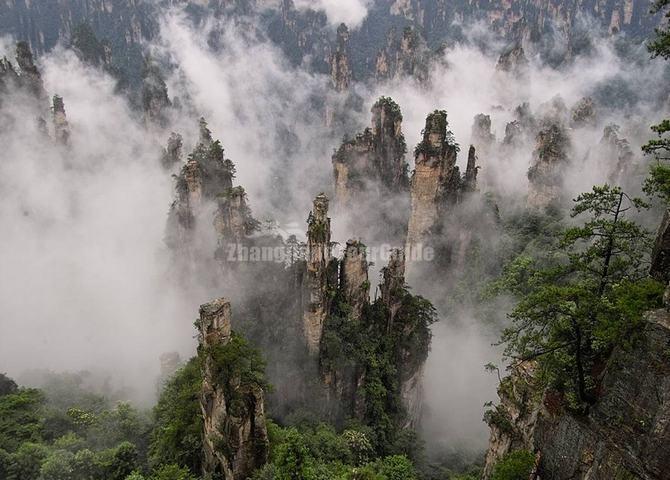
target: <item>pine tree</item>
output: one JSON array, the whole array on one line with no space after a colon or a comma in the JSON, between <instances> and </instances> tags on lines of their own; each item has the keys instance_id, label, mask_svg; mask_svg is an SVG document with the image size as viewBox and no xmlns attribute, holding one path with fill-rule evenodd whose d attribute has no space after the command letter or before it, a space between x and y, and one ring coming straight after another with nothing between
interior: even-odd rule
<instances>
[{"instance_id":1,"label":"pine tree","mask_svg":"<svg viewBox=\"0 0 670 480\"><path fill-rule=\"evenodd\" d=\"M521 298L511 315L512 325L502 333L507 356L518 361L537 361L545 384L564 392L571 406L580 411L587 411L590 404L594 404L598 369L614 347L625 343L641 323L643 312L660 304L663 286L649 278L647 262L651 244L649 234L629 218L629 214L647 206L640 200L629 196L619 188L603 185L577 197L572 213L573 217L588 215L583 224L566 229L558 240L556 249L543 263L529 258L518 258L508 269L499 285Z\"/></svg>"}]
</instances>

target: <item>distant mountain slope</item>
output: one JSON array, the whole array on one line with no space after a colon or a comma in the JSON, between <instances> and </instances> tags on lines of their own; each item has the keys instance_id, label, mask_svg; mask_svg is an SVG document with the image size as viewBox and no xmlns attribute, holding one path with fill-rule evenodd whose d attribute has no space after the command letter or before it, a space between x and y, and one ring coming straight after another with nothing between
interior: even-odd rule
<instances>
[{"instance_id":1,"label":"distant mountain slope","mask_svg":"<svg viewBox=\"0 0 670 480\"><path fill-rule=\"evenodd\" d=\"M649 15L651 0L376 0L369 9L368 15L358 28L350 28L351 59L354 78L363 79L375 76L378 57L389 45L398 44L406 26L413 27L431 50L437 50L443 43L463 39L466 25L478 22L488 26L504 40L510 43L521 41L531 42L559 57L551 60L559 62L588 46L588 35L595 32L623 33L629 38L638 41L648 37L659 21L659 17ZM158 12L172 5L181 5L196 18L211 11L220 16L256 14L271 40L282 48L290 60L297 65L309 58L311 69L326 73L329 69L329 59L336 47L336 31L324 13L305 9L296 9L292 0L204 0L194 1L166 0L154 2L145 0L8 0L0 4L0 34L27 41L37 55L53 48L59 40L69 44L76 28L83 23L88 24L97 38L108 42L113 63L135 82L141 74L141 41L155 37L158 30ZM554 40L559 37L568 46L556 52Z\"/></svg>"}]
</instances>

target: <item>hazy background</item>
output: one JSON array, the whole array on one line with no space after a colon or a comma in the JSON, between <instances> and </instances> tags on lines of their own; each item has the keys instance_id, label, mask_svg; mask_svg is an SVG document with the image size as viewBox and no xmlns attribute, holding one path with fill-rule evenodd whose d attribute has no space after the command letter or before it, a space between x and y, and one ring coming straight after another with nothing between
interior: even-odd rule
<instances>
[{"instance_id":1,"label":"hazy background","mask_svg":"<svg viewBox=\"0 0 670 480\"><path fill-rule=\"evenodd\" d=\"M160 165L161 147L172 130L183 134L187 153L197 140L197 120L202 114L238 169L236 184L245 186L253 213L260 219L273 218L287 231L303 230L314 195L332 189L331 154L341 141L342 133L327 127L320 102L344 103L345 98L328 90L329 77L291 67L279 50L247 26L208 21L196 28L176 10L162 18L159 38L145 48L171 68L166 73L170 96L181 104L165 129L145 129L143 120L115 90L111 77L82 64L72 53L60 47L39 59L47 93L63 95L72 133L70 148L58 147L37 132L35 118L49 113L32 109L18 97L3 104L0 117L0 318L0 369L17 378L25 369L88 370L110 375L121 385L131 388L133 399L148 404L153 400L160 353L177 350L184 359L194 354L193 324L199 305L211 299L212 293L198 288L198 278L190 279L193 288L185 289L171 277L163 238L167 213L172 199L172 178ZM535 112L558 94L569 108L585 95L595 98L598 117L596 125L570 132L573 149L566 183L571 195L605 180L607 166L595 153L605 125L615 120L636 156L649 135L646 127L667 112L668 76L665 65L648 61L643 47L621 58L611 41L594 35L595 52L558 70L543 66L531 50L528 78L514 78L495 70L500 46L491 37L486 54L473 45L487 35L480 25L468 33L474 42L452 46L432 69L426 84L407 78L384 84L357 84L353 89L363 98L364 112L350 112L347 129L351 135L369 124L369 108L380 95L391 96L402 108L409 163L429 111L447 109L451 128L462 148L458 164L464 164L475 114L490 113L498 142L517 105L528 101ZM500 359L498 349L491 346L499 334L497 322L480 324L469 312L437 323L425 378L426 406L431 419L424 432L448 448L482 449L489 431L481 420L484 402L494 399L497 379L484 371L483 364ZM534 142L530 140L511 152L498 149L479 157L481 188L507 198L507 204L523 203ZM299 0L297 6L323 9L334 26L344 20L354 29L366 15L366 1ZM358 232L347 231L346 211L333 217L334 240L344 242ZM7 37L0 44L0 55L13 56L13 44ZM413 290L420 294L442 279L427 278ZM429 298L439 306L445 299Z\"/></svg>"}]
</instances>

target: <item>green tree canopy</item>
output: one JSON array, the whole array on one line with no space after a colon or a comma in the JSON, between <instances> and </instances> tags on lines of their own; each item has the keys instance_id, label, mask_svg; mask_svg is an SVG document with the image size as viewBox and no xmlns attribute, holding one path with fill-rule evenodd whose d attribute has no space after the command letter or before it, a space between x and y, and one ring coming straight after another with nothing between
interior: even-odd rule
<instances>
[{"instance_id":1,"label":"green tree canopy","mask_svg":"<svg viewBox=\"0 0 670 480\"><path fill-rule=\"evenodd\" d=\"M666 163L670 158L670 120L666 119L650 128L657 136L642 147L644 152L654 156L656 161L651 166L650 174L644 185L646 193L658 195L670 204L670 166ZM661 57L665 59L670 59L670 22L670 0L656 0L652 9L652 13L664 12L666 24L656 29L656 37L647 45L653 57Z\"/></svg>"},{"instance_id":2,"label":"green tree canopy","mask_svg":"<svg viewBox=\"0 0 670 480\"><path fill-rule=\"evenodd\" d=\"M660 304L663 286L648 277L648 255L651 247L649 234L631 219L629 215L646 206L640 199L631 198L619 188L605 185L579 196L575 201L571 216L585 219L581 225L567 228L556 241L556 250L540 260L521 256L508 267L498 286L516 295L520 300L510 315L513 324L504 331L502 339L507 356L517 361L538 360L542 380L565 392L571 406L583 411L594 401L598 367L614 347L625 343L641 323L643 312Z\"/></svg>"},{"instance_id":3,"label":"green tree canopy","mask_svg":"<svg viewBox=\"0 0 670 480\"><path fill-rule=\"evenodd\" d=\"M175 464L188 467L192 473L200 472L201 463L202 441L201 437L203 426L199 398L202 383L199 360L195 357L173 375L164 388L154 411L155 424L152 435L150 447L150 463L155 466Z\"/></svg>"}]
</instances>

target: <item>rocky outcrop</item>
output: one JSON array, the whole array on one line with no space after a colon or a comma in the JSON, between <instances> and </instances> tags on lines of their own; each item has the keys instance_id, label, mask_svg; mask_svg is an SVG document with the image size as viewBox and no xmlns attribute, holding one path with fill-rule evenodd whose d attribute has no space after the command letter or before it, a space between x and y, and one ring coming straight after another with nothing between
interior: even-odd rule
<instances>
[{"instance_id":1,"label":"rocky outcrop","mask_svg":"<svg viewBox=\"0 0 670 480\"><path fill-rule=\"evenodd\" d=\"M348 90L352 80L352 71L350 62L349 47L349 30L344 23L337 28L337 35L336 48L330 59L331 86L338 92L344 92Z\"/></svg>"},{"instance_id":2,"label":"rocky outcrop","mask_svg":"<svg viewBox=\"0 0 670 480\"><path fill-rule=\"evenodd\" d=\"M472 145L470 145L468 153L468 158L466 167L466 171L464 175L461 189L463 193L471 193L477 191L477 176L479 168L477 165L477 156L475 147Z\"/></svg>"},{"instance_id":3,"label":"rocky outcrop","mask_svg":"<svg viewBox=\"0 0 670 480\"><path fill-rule=\"evenodd\" d=\"M366 369L354 356L337 361L333 359L341 356L343 352L332 351L332 345L326 340L321 346L319 354L319 367L322 380L327 389L330 404L328 408L332 417L341 420L348 418L354 418L363 421L365 417L366 405L365 379ZM349 240L339 265L339 284L333 284L330 289L337 292L334 308L329 313L328 318L332 320L334 315L347 316L339 320L346 323L351 330L363 327L367 321L362 315L369 305L370 283L368 277L368 265L365 245L356 240ZM342 332L333 332L337 327L331 323L324 323L324 334L341 336Z\"/></svg>"},{"instance_id":4,"label":"rocky outcrop","mask_svg":"<svg viewBox=\"0 0 670 480\"><path fill-rule=\"evenodd\" d=\"M407 245L409 250L427 240L432 232L439 228L441 215L448 205L456 200L460 185L460 174L456 162L458 148L451 133L447 128L447 115L445 111L435 111L427 117L422 142L415 148L415 168L411 181L411 212L409 222L407 238Z\"/></svg>"},{"instance_id":5,"label":"rocky outcrop","mask_svg":"<svg viewBox=\"0 0 670 480\"><path fill-rule=\"evenodd\" d=\"M0 103L4 95L5 95L18 84L19 80L19 76L14 67L12 63L6 58L0 58Z\"/></svg>"},{"instance_id":6,"label":"rocky outcrop","mask_svg":"<svg viewBox=\"0 0 670 480\"><path fill-rule=\"evenodd\" d=\"M52 103L52 118L54 129L54 135L57 143L65 146L69 144L70 134L70 127L66 116L63 98L57 95L54 95Z\"/></svg>"},{"instance_id":7,"label":"rocky outcrop","mask_svg":"<svg viewBox=\"0 0 670 480\"><path fill-rule=\"evenodd\" d=\"M577 416L564 409L560 393L551 391L538 391L534 384L532 364L522 364L500 385L501 404L486 416L492 430L490 447L487 455L484 479L490 479L494 464L506 453L518 449L526 449L538 455L536 478L544 480L607 480L623 478L651 480L666 480L670 478L670 458L667 454L667 446L670 439L670 372L667 347L670 343L670 314L663 309L648 313L646 327L632 349L621 348L614 351L609 360L602 381L598 400L587 416Z\"/></svg>"},{"instance_id":8,"label":"rocky outcrop","mask_svg":"<svg viewBox=\"0 0 670 480\"><path fill-rule=\"evenodd\" d=\"M487 480L491 477L495 464L507 453L517 450L533 450L533 435L541 405L538 396L542 395L542 390L538 388L534 376L537 365L533 362L523 362L515 365L511 368L509 375L502 380L498 388L500 403L486 412L484 418L491 430L489 444L485 460L483 479Z\"/></svg>"},{"instance_id":9,"label":"rocky outcrop","mask_svg":"<svg viewBox=\"0 0 670 480\"><path fill-rule=\"evenodd\" d=\"M232 248L249 243L249 237L259 230L259 223L253 216L251 210L248 205L246 193L243 187L239 186L227 190L218 195L217 200L217 207L214 219L214 227L217 234L218 243L217 258L221 261L226 261L227 256L226 254Z\"/></svg>"},{"instance_id":10,"label":"rocky outcrop","mask_svg":"<svg viewBox=\"0 0 670 480\"><path fill-rule=\"evenodd\" d=\"M530 104L526 102L518 106L514 110L514 120L506 124L505 131L505 135L502 144L503 149L507 151L518 149L531 139L535 139L538 130L536 118L531 111Z\"/></svg>"},{"instance_id":11,"label":"rocky outcrop","mask_svg":"<svg viewBox=\"0 0 670 480\"><path fill-rule=\"evenodd\" d=\"M313 70L324 73L331 72L330 60L334 49L332 36L332 27L323 13L303 8L296 8L293 0L281 0L269 6L277 9L271 13L268 8L264 9L266 14L270 14L267 22L269 38L281 48L288 60L295 66L308 64Z\"/></svg>"},{"instance_id":12,"label":"rocky outcrop","mask_svg":"<svg viewBox=\"0 0 670 480\"><path fill-rule=\"evenodd\" d=\"M402 116L399 106L389 97L381 97L371 109L372 117L371 126L351 140L347 141L337 150L332 159L335 179L335 199L338 205L346 205L360 201L363 193L368 194L370 190L380 195L396 193L406 188L408 183L407 174L407 165L405 161L406 144L402 129Z\"/></svg>"},{"instance_id":13,"label":"rocky outcrop","mask_svg":"<svg viewBox=\"0 0 670 480\"><path fill-rule=\"evenodd\" d=\"M404 293L405 283L405 258L403 250L392 250L388 265L382 271L382 282L380 286L381 298L382 303L386 306L389 312L386 329L388 334L392 331L397 313L401 306Z\"/></svg>"},{"instance_id":14,"label":"rocky outcrop","mask_svg":"<svg viewBox=\"0 0 670 480\"><path fill-rule=\"evenodd\" d=\"M32 53L30 48L26 42L18 42L16 48L16 60L21 73L20 74L23 86L37 99L40 101L46 100L47 96L40 73L34 62Z\"/></svg>"},{"instance_id":15,"label":"rocky outcrop","mask_svg":"<svg viewBox=\"0 0 670 480\"><path fill-rule=\"evenodd\" d=\"M168 89L157 64L150 59L147 59L143 76L142 95L142 104L145 118L145 122L149 125L166 126L168 121L168 113L171 103L168 94Z\"/></svg>"},{"instance_id":16,"label":"rocky outcrop","mask_svg":"<svg viewBox=\"0 0 670 480\"><path fill-rule=\"evenodd\" d=\"M620 136L620 127L615 124L611 124L604 127L603 136L599 145L603 159L606 162L605 167L608 171L608 181L613 184L622 185L628 178L628 174L633 166L634 154L627 139Z\"/></svg>"},{"instance_id":17,"label":"rocky outcrop","mask_svg":"<svg viewBox=\"0 0 670 480\"><path fill-rule=\"evenodd\" d=\"M329 198L323 193L315 198L308 220L306 270L303 282L303 287L305 291L305 300L303 304L303 330L308 350L313 355L318 354L325 321L329 313L332 298L331 289L336 282L337 264L332 257L330 219L328 215Z\"/></svg>"},{"instance_id":18,"label":"rocky outcrop","mask_svg":"<svg viewBox=\"0 0 670 480\"><path fill-rule=\"evenodd\" d=\"M388 32L386 46L380 50L375 60L375 77L379 80L389 80L410 76L422 82L428 81L431 53L425 41L419 32L411 27L407 27L403 30L402 35L398 35L394 27Z\"/></svg>"},{"instance_id":19,"label":"rocky outcrop","mask_svg":"<svg viewBox=\"0 0 670 480\"><path fill-rule=\"evenodd\" d=\"M369 302L370 288L370 284L368 276L368 264L366 256L366 248L360 241L354 240L349 240L346 245L343 257L340 263L340 282L339 287L343 294L344 299L351 308L351 318L354 322L360 320L364 307Z\"/></svg>"},{"instance_id":20,"label":"rocky outcrop","mask_svg":"<svg viewBox=\"0 0 670 480\"><path fill-rule=\"evenodd\" d=\"M169 136L166 148L164 148L161 158L161 165L167 170L171 169L182 162L182 157L183 139L180 134L173 132Z\"/></svg>"},{"instance_id":21,"label":"rocky outcrop","mask_svg":"<svg viewBox=\"0 0 670 480\"><path fill-rule=\"evenodd\" d=\"M514 120L506 124L505 131L505 135L503 141L503 145L507 147L511 147L515 148L521 145L523 138L523 131L520 123L518 120Z\"/></svg>"},{"instance_id":22,"label":"rocky outcrop","mask_svg":"<svg viewBox=\"0 0 670 480\"><path fill-rule=\"evenodd\" d=\"M487 155L496 141L495 135L491 132L491 119L489 115L481 114L477 114L474 118L471 134L471 143L480 154Z\"/></svg>"},{"instance_id":23,"label":"rocky outcrop","mask_svg":"<svg viewBox=\"0 0 670 480\"><path fill-rule=\"evenodd\" d=\"M507 73L515 77L523 76L527 75L529 63L523 48L520 44L516 44L504 51L500 56L497 63L496 68L498 71Z\"/></svg>"},{"instance_id":24,"label":"rocky outcrop","mask_svg":"<svg viewBox=\"0 0 670 480\"><path fill-rule=\"evenodd\" d=\"M544 209L561 200L563 186L562 175L564 169L568 163L568 153L570 146L570 141L564 129L560 124L549 123L537 134L536 145L531 166L528 172L529 186L527 205L534 209Z\"/></svg>"},{"instance_id":25,"label":"rocky outcrop","mask_svg":"<svg viewBox=\"0 0 670 480\"><path fill-rule=\"evenodd\" d=\"M224 194L232 189L235 170L234 164L224 157L224 151L219 141L213 141L210 131L205 120L200 119L200 135L199 142L183 167L179 175L175 177L175 186L176 198L171 207L168 219L166 242L170 248L178 250L182 247L188 248L192 234L198 224L212 221L203 217L205 207L209 204L214 204L220 194Z\"/></svg>"},{"instance_id":26,"label":"rocky outcrop","mask_svg":"<svg viewBox=\"0 0 670 480\"><path fill-rule=\"evenodd\" d=\"M115 72L112 63L112 47L109 41L105 39L100 40L88 23L82 23L75 27L71 34L70 45L73 50L81 61L95 67L102 68L108 72L114 74Z\"/></svg>"},{"instance_id":27,"label":"rocky outcrop","mask_svg":"<svg viewBox=\"0 0 670 480\"><path fill-rule=\"evenodd\" d=\"M516 107L514 111L515 118L518 123L520 128L528 135L534 135L535 130L538 128L538 122L535 116L531 110L530 104L528 102L524 102Z\"/></svg>"},{"instance_id":28,"label":"rocky outcrop","mask_svg":"<svg viewBox=\"0 0 670 480\"><path fill-rule=\"evenodd\" d=\"M28 100L40 110L47 110L49 101L43 83L40 72L34 62L32 53L28 45L24 42L18 42L16 46L16 54L15 58L18 69L5 57L0 60L0 102L2 101L2 97L7 94L18 91L24 94L24 99ZM45 120L40 117L39 121L40 125Z\"/></svg>"},{"instance_id":29,"label":"rocky outcrop","mask_svg":"<svg viewBox=\"0 0 670 480\"><path fill-rule=\"evenodd\" d=\"M573 106L570 113L572 127L578 128L588 126L594 127L597 121L595 106L593 100L589 97L584 97Z\"/></svg>"},{"instance_id":30,"label":"rocky outcrop","mask_svg":"<svg viewBox=\"0 0 670 480\"><path fill-rule=\"evenodd\" d=\"M252 234L257 230L258 223L252 216L247 201L246 193L243 187L240 186L229 189L218 196L218 206L215 218L215 227L221 239L227 240L233 242L240 242Z\"/></svg>"},{"instance_id":31,"label":"rocky outcrop","mask_svg":"<svg viewBox=\"0 0 670 480\"><path fill-rule=\"evenodd\" d=\"M404 411L402 426L406 428L415 428L420 417L423 404L423 386L422 382L427 351L422 347L418 347L416 340L420 344L430 341L430 334L417 324L417 320L404 309L408 294L405 281L405 252L400 249L392 250L388 265L382 269L382 281L380 285L381 301L386 308L387 315L386 334L390 336L396 331L397 343L393 346L397 360L399 393Z\"/></svg>"},{"instance_id":32,"label":"rocky outcrop","mask_svg":"<svg viewBox=\"0 0 670 480\"><path fill-rule=\"evenodd\" d=\"M200 306L200 318L197 324L199 331L199 354L202 364L202 387L200 397L200 402L203 418L203 447L204 451L203 474L230 480L244 480L250 477L253 471L268 461L269 444L264 407L264 393L262 388L244 378L232 367L222 364L222 359L228 357L226 347L232 342L231 317L231 305L225 298Z\"/></svg>"},{"instance_id":33,"label":"rocky outcrop","mask_svg":"<svg viewBox=\"0 0 670 480\"><path fill-rule=\"evenodd\" d=\"M389 408L389 418L393 418L394 428L415 427L420 415L423 397L422 386L423 369L430 342L430 333L424 317L416 314L416 298L409 294L405 282L405 263L404 250L392 249L388 265L382 269L382 281L379 286L380 296L371 303L369 295L368 266L364 246L357 241L350 240L340 263L340 282L331 286L335 299L325 325L319 359L320 372L329 394L331 415L341 421L352 418L365 422L368 418L369 399L372 394L374 408ZM368 389L370 380L376 382L373 392L382 387L388 394L371 393ZM383 378L379 377L381 368L390 368ZM387 365L382 367L376 363L383 358ZM370 349L374 345L375 354L370 358Z\"/></svg>"}]
</instances>

